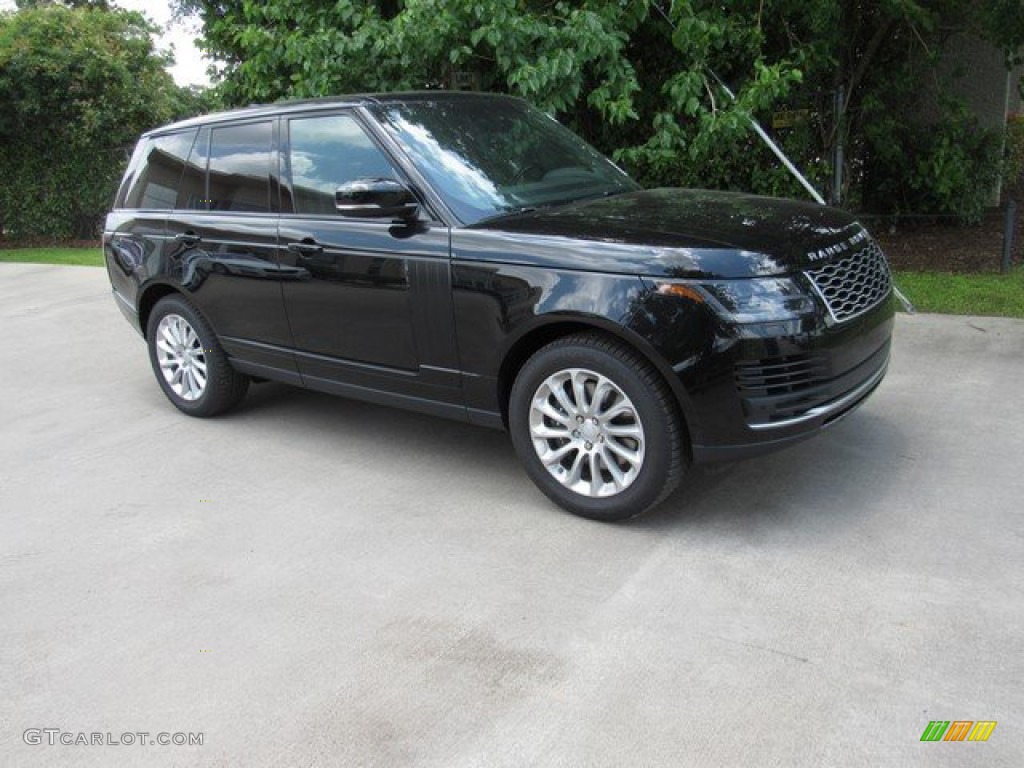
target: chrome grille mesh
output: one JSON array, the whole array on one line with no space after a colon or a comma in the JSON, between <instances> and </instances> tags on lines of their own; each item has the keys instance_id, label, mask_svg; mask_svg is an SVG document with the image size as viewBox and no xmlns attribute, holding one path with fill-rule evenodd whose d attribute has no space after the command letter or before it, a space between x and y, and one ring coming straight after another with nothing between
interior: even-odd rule
<instances>
[{"instance_id":1,"label":"chrome grille mesh","mask_svg":"<svg viewBox=\"0 0 1024 768\"><path fill-rule=\"evenodd\" d=\"M818 269L808 270L805 273L825 302L830 313L837 322L849 320L872 308L888 296L891 288L891 275L884 255L876 243L869 241L863 248L841 257Z\"/></svg>"}]
</instances>

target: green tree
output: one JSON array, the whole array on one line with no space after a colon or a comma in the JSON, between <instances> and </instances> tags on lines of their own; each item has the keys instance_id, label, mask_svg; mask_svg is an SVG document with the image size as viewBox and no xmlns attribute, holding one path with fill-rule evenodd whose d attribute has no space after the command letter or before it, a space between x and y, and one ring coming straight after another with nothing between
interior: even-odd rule
<instances>
[{"instance_id":1,"label":"green tree","mask_svg":"<svg viewBox=\"0 0 1024 768\"><path fill-rule=\"evenodd\" d=\"M0 227L7 236L94 237L101 214L108 208L127 155L140 132L188 112L194 105L174 83L166 70L169 60L155 51L153 40L154 29L140 14L94 7L71 8L57 4L41 4L0 16L0 137Z\"/></svg>"},{"instance_id":2,"label":"green tree","mask_svg":"<svg viewBox=\"0 0 1024 768\"><path fill-rule=\"evenodd\" d=\"M436 87L450 82L454 72L471 72L478 88L513 91L549 109L562 112L583 97L612 121L633 117L630 95L637 89L635 73L623 52L629 33L647 15L647 2L519 2L515 0L432 0L379 2L307 0L177 0L179 12L198 15L203 22L205 47L224 63L222 90L228 102L243 103L361 90Z\"/></svg>"},{"instance_id":3,"label":"green tree","mask_svg":"<svg viewBox=\"0 0 1024 768\"><path fill-rule=\"evenodd\" d=\"M989 39L1015 61L1024 37L1024 2L1014 0L643 0L175 0L179 12L201 19L204 45L222 64L219 91L228 104L365 91L444 87L469 83L475 88L513 93L555 113L605 151L612 152L644 183L735 188L775 194L802 195L800 188L751 132L750 116L770 124L773 111L794 106L806 118L777 136L820 189L826 188L838 142L847 147L847 193L853 200L891 209L946 209L966 194L981 201L998 155L998 142L980 134L957 104L951 105L936 130L917 119L923 84L935 80L937 58L950 34L966 29ZM948 94L940 86L935 99L946 104Z\"/></svg>"},{"instance_id":4,"label":"green tree","mask_svg":"<svg viewBox=\"0 0 1024 768\"><path fill-rule=\"evenodd\" d=\"M111 4L106 0L15 0L16 7L20 9L35 8L48 6L61 5L67 7L91 7L109 10Z\"/></svg>"},{"instance_id":5,"label":"green tree","mask_svg":"<svg viewBox=\"0 0 1024 768\"><path fill-rule=\"evenodd\" d=\"M584 0L572 3L547 0L406 0L402 2L370 2L362 0L176 0L179 13L197 15L203 23L204 46L223 63L221 90L226 102L240 104L347 92L452 86L460 75L478 89L511 92L563 117L604 148L632 146L622 157L648 179L699 180L679 167L683 161L699 159L724 139L747 133L745 114L771 103L802 77L798 66L804 53L775 56L761 50L762 30L752 20L761 13L761 0L741 0L724 13L720 4L677 2L667 14L649 0ZM739 86L737 102L725 98L706 69L712 63ZM791 0L780 5L803 7Z\"/></svg>"}]
</instances>

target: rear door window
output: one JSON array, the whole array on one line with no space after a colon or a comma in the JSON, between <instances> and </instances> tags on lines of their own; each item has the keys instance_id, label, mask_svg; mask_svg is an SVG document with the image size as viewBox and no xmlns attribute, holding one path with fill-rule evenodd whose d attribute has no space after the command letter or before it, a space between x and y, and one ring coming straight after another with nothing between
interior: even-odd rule
<instances>
[{"instance_id":1,"label":"rear door window","mask_svg":"<svg viewBox=\"0 0 1024 768\"><path fill-rule=\"evenodd\" d=\"M210 211L269 212L272 169L273 125L271 121L211 128L206 202Z\"/></svg>"}]
</instances>

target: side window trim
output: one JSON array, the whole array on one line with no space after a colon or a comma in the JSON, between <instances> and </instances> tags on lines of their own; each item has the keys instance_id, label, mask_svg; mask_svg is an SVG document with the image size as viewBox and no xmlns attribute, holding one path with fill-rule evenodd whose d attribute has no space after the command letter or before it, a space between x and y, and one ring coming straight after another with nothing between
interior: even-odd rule
<instances>
[{"instance_id":1,"label":"side window trim","mask_svg":"<svg viewBox=\"0 0 1024 768\"><path fill-rule=\"evenodd\" d=\"M295 214L291 176L289 129L288 116L278 116L275 120L275 136L276 164L279 206L278 213L282 215L290 215Z\"/></svg>"},{"instance_id":2,"label":"side window trim","mask_svg":"<svg viewBox=\"0 0 1024 768\"><path fill-rule=\"evenodd\" d=\"M197 172L201 180L201 196L200 201L204 206L208 196L207 171L211 128L207 125L203 125L199 129L194 139L181 177L178 184L174 211L202 212L208 210L208 207L191 207L182 204L183 187L186 179L185 173L189 170L190 165L197 151L201 149L204 162L202 168L196 167Z\"/></svg>"},{"instance_id":3,"label":"side window trim","mask_svg":"<svg viewBox=\"0 0 1024 768\"><path fill-rule=\"evenodd\" d=\"M210 157L212 146L212 140L214 125L205 125L201 133L204 140L203 160L204 160L202 169L200 170L202 179L203 195L202 203L204 207L199 210L210 211L211 197L210 192L209 173Z\"/></svg>"},{"instance_id":4,"label":"side window trim","mask_svg":"<svg viewBox=\"0 0 1024 768\"><path fill-rule=\"evenodd\" d=\"M271 157L270 201L271 213L279 216L283 211L282 170L282 154L281 150L282 140L281 134L282 126L282 120L280 116L276 116L272 120Z\"/></svg>"}]
</instances>

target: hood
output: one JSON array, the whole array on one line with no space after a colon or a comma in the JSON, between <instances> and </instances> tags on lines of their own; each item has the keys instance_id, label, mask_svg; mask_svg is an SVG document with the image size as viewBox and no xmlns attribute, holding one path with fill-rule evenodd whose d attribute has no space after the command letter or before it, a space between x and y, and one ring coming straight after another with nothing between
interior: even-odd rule
<instances>
[{"instance_id":1,"label":"hood","mask_svg":"<svg viewBox=\"0 0 1024 768\"><path fill-rule=\"evenodd\" d=\"M705 190L657 189L629 193L492 219L469 227L468 231L502 233L504 242L520 241L528 250L532 242L537 261L553 266L681 277L742 277L791 273L824 263L867 237L862 227L849 213L829 207L791 200ZM560 243L552 249L551 237Z\"/></svg>"}]
</instances>

